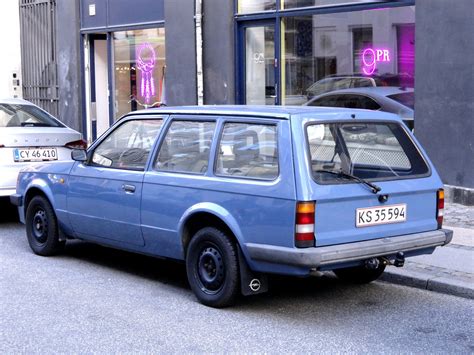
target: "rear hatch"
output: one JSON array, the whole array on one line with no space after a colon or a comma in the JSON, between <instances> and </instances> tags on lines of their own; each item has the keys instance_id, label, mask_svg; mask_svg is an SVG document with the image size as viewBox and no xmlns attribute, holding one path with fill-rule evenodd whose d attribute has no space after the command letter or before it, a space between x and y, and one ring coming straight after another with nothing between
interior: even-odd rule
<instances>
[{"instance_id":1,"label":"rear hatch","mask_svg":"<svg viewBox=\"0 0 474 355\"><path fill-rule=\"evenodd\" d=\"M30 104L22 103L0 103L0 156L2 164L9 163L17 163L37 161L61 160L67 158L71 158L65 155L67 151L64 147L69 144L71 147L77 144L81 137L79 133L65 126L52 116L38 107Z\"/></svg>"},{"instance_id":2,"label":"rear hatch","mask_svg":"<svg viewBox=\"0 0 474 355\"><path fill-rule=\"evenodd\" d=\"M66 127L0 127L0 163L2 171L1 185L11 188L15 185L18 172L24 167L31 163L40 162L71 160L71 148L75 145L81 142L81 134L73 130Z\"/></svg>"},{"instance_id":3,"label":"rear hatch","mask_svg":"<svg viewBox=\"0 0 474 355\"><path fill-rule=\"evenodd\" d=\"M310 124L305 127L311 161L311 199L316 200L315 217L315 246L323 246L403 235L437 229L436 211L437 201L437 192L441 185L437 175L433 176L428 164L406 130L397 122L358 121L317 124Z\"/></svg>"},{"instance_id":4,"label":"rear hatch","mask_svg":"<svg viewBox=\"0 0 474 355\"><path fill-rule=\"evenodd\" d=\"M80 133L66 127L28 127L0 127L0 144L7 148L28 147L63 147L68 143L82 139Z\"/></svg>"}]
</instances>

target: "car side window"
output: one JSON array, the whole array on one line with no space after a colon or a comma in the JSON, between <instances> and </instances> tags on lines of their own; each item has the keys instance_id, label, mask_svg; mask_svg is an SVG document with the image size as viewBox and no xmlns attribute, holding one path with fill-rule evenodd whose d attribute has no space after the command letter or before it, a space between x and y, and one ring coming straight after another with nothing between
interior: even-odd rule
<instances>
[{"instance_id":1,"label":"car side window","mask_svg":"<svg viewBox=\"0 0 474 355\"><path fill-rule=\"evenodd\" d=\"M211 145L216 123L207 121L186 121L173 121L170 126L162 143L155 164L155 169L162 171L191 173L204 174L207 170L209 163L209 156Z\"/></svg>"},{"instance_id":2,"label":"car side window","mask_svg":"<svg viewBox=\"0 0 474 355\"><path fill-rule=\"evenodd\" d=\"M360 102L361 102L360 108L371 110L379 110L381 107L376 101L369 97L365 96L361 96L360 98Z\"/></svg>"},{"instance_id":3,"label":"car side window","mask_svg":"<svg viewBox=\"0 0 474 355\"><path fill-rule=\"evenodd\" d=\"M334 105L334 106L346 108L360 108L360 106L357 96L351 95L341 95L338 100L337 105Z\"/></svg>"},{"instance_id":4,"label":"car side window","mask_svg":"<svg viewBox=\"0 0 474 355\"><path fill-rule=\"evenodd\" d=\"M380 105L372 99L364 95L357 95L345 94L340 97L337 106L346 108L363 109L376 110L380 109Z\"/></svg>"},{"instance_id":5,"label":"car side window","mask_svg":"<svg viewBox=\"0 0 474 355\"><path fill-rule=\"evenodd\" d=\"M162 119L155 119L153 120L132 120L124 122L109 134L95 149L92 156L92 165L113 168L129 170L144 170L149 154L154 142L160 131L163 123Z\"/></svg>"},{"instance_id":6,"label":"car side window","mask_svg":"<svg viewBox=\"0 0 474 355\"><path fill-rule=\"evenodd\" d=\"M334 85L332 88L332 90L346 89L351 87L351 78L338 78L338 79L334 81Z\"/></svg>"},{"instance_id":7,"label":"car side window","mask_svg":"<svg viewBox=\"0 0 474 355\"><path fill-rule=\"evenodd\" d=\"M370 87L374 86L369 78L353 78L352 85L352 87L356 88L361 87Z\"/></svg>"},{"instance_id":8,"label":"car side window","mask_svg":"<svg viewBox=\"0 0 474 355\"><path fill-rule=\"evenodd\" d=\"M312 106L320 106L333 107L337 107L338 96L333 95L329 95L316 100L312 101L307 105Z\"/></svg>"},{"instance_id":9,"label":"car side window","mask_svg":"<svg viewBox=\"0 0 474 355\"><path fill-rule=\"evenodd\" d=\"M278 176L279 170L278 154L277 133L277 126L268 124L225 123L219 146L216 169L215 171L216 175L238 177L244 177L269 180L274 179Z\"/></svg>"}]
</instances>

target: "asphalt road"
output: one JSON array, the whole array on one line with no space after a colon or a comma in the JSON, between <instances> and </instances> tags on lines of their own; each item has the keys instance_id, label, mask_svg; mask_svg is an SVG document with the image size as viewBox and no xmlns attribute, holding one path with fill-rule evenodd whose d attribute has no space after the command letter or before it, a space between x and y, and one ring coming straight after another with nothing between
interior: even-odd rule
<instances>
[{"instance_id":1,"label":"asphalt road","mask_svg":"<svg viewBox=\"0 0 474 355\"><path fill-rule=\"evenodd\" d=\"M271 280L271 291L266 294L242 299L234 308L218 310L199 305L188 286L183 265L118 251L82 242L69 242L64 255L50 258L33 255L27 243L23 226L15 222L14 212L8 212L4 203L0 208L2 219L0 223L0 353L119 353L246 352L338 353L342 352L421 353L474 353L474 301L381 282L360 286L345 285L330 276L310 279L276 278Z\"/></svg>"}]
</instances>

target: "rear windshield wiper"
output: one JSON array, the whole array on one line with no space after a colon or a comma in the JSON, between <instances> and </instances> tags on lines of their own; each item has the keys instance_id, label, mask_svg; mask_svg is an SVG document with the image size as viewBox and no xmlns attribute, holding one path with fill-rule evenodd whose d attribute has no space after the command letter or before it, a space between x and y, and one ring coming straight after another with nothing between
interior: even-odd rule
<instances>
[{"instance_id":1,"label":"rear windshield wiper","mask_svg":"<svg viewBox=\"0 0 474 355\"><path fill-rule=\"evenodd\" d=\"M371 191L375 194L380 191L382 191L380 187L366 180L342 171L342 170L335 171L335 170L320 169L313 172L318 173L326 173L338 176L339 177L350 179L357 181L370 187Z\"/></svg>"}]
</instances>

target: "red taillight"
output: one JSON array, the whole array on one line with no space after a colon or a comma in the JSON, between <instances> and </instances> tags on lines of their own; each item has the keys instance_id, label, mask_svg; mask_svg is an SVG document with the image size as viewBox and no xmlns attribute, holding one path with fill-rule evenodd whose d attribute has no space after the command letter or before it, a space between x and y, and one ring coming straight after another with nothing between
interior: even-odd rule
<instances>
[{"instance_id":1,"label":"red taillight","mask_svg":"<svg viewBox=\"0 0 474 355\"><path fill-rule=\"evenodd\" d=\"M440 229L442 228L444 212L444 191L443 189L439 189L437 192L437 206L436 217L438 225L438 229Z\"/></svg>"},{"instance_id":2,"label":"red taillight","mask_svg":"<svg viewBox=\"0 0 474 355\"><path fill-rule=\"evenodd\" d=\"M295 243L296 247L313 247L315 244L314 230L315 216L315 202L298 202L296 206L296 215L295 238Z\"/></svg>"},{"instance_id":3,"label":"red taillight","mask_svg":"<svg viewBox=\"0 0 474 355\"><path fill-rule=\"evenodd\" d=\"M65 144L65 147L72 149L87 149L87 143L86 141L81 139L81 140L72 141Z\"/></svg>"}]
</instances>

